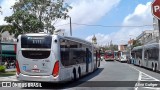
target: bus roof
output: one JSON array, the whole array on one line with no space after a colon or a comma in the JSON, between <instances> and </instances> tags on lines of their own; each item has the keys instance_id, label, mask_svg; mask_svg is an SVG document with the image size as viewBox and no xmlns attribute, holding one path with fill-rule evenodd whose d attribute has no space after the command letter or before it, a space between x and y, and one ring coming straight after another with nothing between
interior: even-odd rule
<instances>
[{"instance_id":1,"label":"bus roof","mask_svg":"<svg viewBox=\"0 0 160 90\"><path fill-rule=\"evenodd\" d=\"M82 43L90 45L94 45L90 42L76 37L74 37L62 36L60 37L62 37L69 40ZM58 36L59 36L59 35L58 34Z\"/></svg>"},{"instance_id":2,"label":"bus roof","mask_svg":"<svg viewBox=\"0 0 160 90\"><path fill-rule=\"evenodd\" d=\"M148 44L144 46L145 48L150 49L155 48L159 48L159 43L151 43L153 44Z\"/></svg>"},{"instance_id":3,"label":"bus roof","mask_svg":"<svg viewBox=\"0 0 160 90\"><path fill-rule=\"evenodd\" d=\"M145 47L144 48L148 49L157 48L159 48L159 43L153 43L151 44L147 44L143 46ZM131 50L134 51L135 51L143 48L144 47L142 46L139 46L135 47Z\"/></svg>"},{"instance_id":4,"label":"bus roof","mask_svg":"<svg viewBox=\"0 0 160 90\"><path fill-rule=\"evenodd\" d=\"M26 35L33 36L37 35L35 36L41 36L52 35L48 33L28 33L26 34L21 34L25 36Z\"/></svg>"},{"instance_id":5,"label":"bus roof","mask_svg":"<svg viewBox=\"0 0 160 90\"><path fill-rule=\"evenodd\" d=\"M135 47L131 50L134 51L135 51L139 49L142 49L142 46L139 46Z\"/></svg>"},{"instance_id":6,"label":"bus roof","mask_svg":"<svg viewBox=\"0 0 160 90\"><path fill-rule=\"evenodd\" d=\"M91 42L85 40L75 37L63 36L55 34L51 35L53 34L45 33L29 33L25 34L21 34L25 36L25 35L30 36L47 36L45 35L49 36L47 35L56 36L59 38L64 38L71 41L79 42L84 44L93 45Z\"/></svg>"}]
</instances>

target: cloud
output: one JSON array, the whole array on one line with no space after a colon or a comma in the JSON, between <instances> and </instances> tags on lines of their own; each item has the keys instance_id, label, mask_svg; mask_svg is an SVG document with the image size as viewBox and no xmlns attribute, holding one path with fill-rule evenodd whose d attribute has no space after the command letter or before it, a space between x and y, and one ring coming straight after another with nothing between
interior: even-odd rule
<instances>
[{"instance_id":1,"label":"cloud","mask_svg":"<svg viewBox=\"0 0 160 90\"><path fill-rule=\"evenodd\" d=\"M107 40L111 40L110 36L111 37L110 35L106 35L99 33L95 35L96 37L98 42L97 43L101 45L108 45L108 43L109 41ZM86 40L91 41L93 37L94 36L88 36L86 39Z\"/></svg>"},{"instance_id":2,"label":"cloud","mask_svg":"<svg viewBox=\"0 0 160 90\"><path fill-rule=\"evenodd\" d=\"M0 11L2 11L2 15L0 12L0 25L4 25L7 24L5 20L4 22L4 18L7 16L8 16L12 15L13 11L9 8L11 8L11 6L13 6L16 1L17 0L3 0L0 4L1 8L2 7ZM2 34L2 38L6 38L10 39L14 36L12 36L6 31Z\"/></svg>"},{"instance_id":3,"label":"cloud","mask_svg":"<svg viewBox=\"0 0 160 90\"><path fill-rule=\"evenodd\" d=\"M124 20L123 25L148 25L152 24L152 19L153 21L151 11L151 2L148 2L146 5L140 4L136 7L133 13L128 15Z\"/></svg>"},{"instance_id":4,"label":"cloud","mask_svg":"<svg viewBox=\"0 0 160 90\"><path fill-rule=\"evenodd\" d=\"M1 12L2 10L2 14L0 14L0 22L1 20L0 25L6 24L5 20L4 22L4 17L12 15L13 11L9 8L11 8L11 6L13 6L16 1L17 0L3 0L0 4L1 8L2 6Z\"/></svg>"},{"instance_id":5,"label":"cloud","mask_svg":"<svg viewBox=\"0 0 160 90\"><path fill-rule=\"evenodd\" d=\"M120 1L121 0L112 0L112 2L109 0L75 0L70 4L72 7L73 8L69 11L69 15L70 15L72 19L72 23L90 24L95 22L102 18L105 15L112 9L117 6ZM67 20L60 20L58 23L57 22L55 26L63 25L64 24L69 23L69 19ZM64 29L68 30L69 29L69 25L65 25L67 26L59 27L55 27L58 29ZM76 26L75 24L74 29L75 30L77 28L79 28L83 26Z\"/></svg>"},{"instance_id":6,"label":"cloud","mask_svg":"<svg viewBox=\"0 0 160 90\"><path fill-rule=\"evenodd\" d=\"M108 34L101 34L99 33L95 35L97 37L98 43L98 44L103 45L108 45L106 44L112 40L113 43L118 44L127 44L127 42L130 38L134 38L136 37L145 30L152 30L152 27L139 27L127 28L123 27L125 28L120 28L122 29L117 32L115 32ZM132 26L147 25L152 25L153 19L151 12L151 2L146 3L145 5L141 4L137 5L137 6L134 11L133 13L129 14L125 17L123 22L122 25L127 26ZM86 40L91 41L91 40L93 36L88 36L86 39Z\"/></svg>"}]
</instances>

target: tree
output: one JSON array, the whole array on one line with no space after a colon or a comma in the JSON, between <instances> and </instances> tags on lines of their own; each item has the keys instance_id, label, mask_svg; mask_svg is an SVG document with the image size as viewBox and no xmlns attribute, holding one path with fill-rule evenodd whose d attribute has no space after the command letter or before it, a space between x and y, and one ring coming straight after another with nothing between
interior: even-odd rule
<instances>
[{"instance_id":1,"label":"tree","mask_svg":"<svg viewBox=\"0 0 160 90\"><path fill-rule=\"evenodd\" d=\"M118 51L118 45L113 45L112 48L114 51Z\"/></svg>"},{"instance_id":2,"label":"tree","mask_svg":"<svg viewBox=\"0 0 160 90\"><path fill-rule=\"evenodd\" d=\"M105 46L105 50L109 50L118 51L118 45L114 45L112 44L109 46Z\"/></svg>"},{"instance_id":3,"label":"tree","mask_svg":"<svg viewBox=\"0 0 160 90\"><path fill-rule=\"evenodd\" d=\"M15 27L12 25L8 25L10 24L6 25L1 25L0 28L0 33L1 31L0 36L1 38L1 34L6 31L7 31L11 34L15 33L14 34L15 38L16 37L20 34L16 33L17 32Z\"/></svg>"},{"instance_id":4,"label":"tree","mask_svg":"<svg viewBox=\"0 0 160 90\"><path fill-rule=\"evenodd\" d=\"M33 32L37 32L44 31L44 29L51 33L53 33L54 29L55 29L53 25L55 22L52 21L56 21L58 18L65 19L70 16L67 15L68 11L71 7L62 0L18 0L20 1L16 2L14 6L12 6L12 8L14 12L12 15L13 16L5 17L5 21L6 21L14 27L14 30L11 31L15 33L15 34L19 34Z\"/></svg>"},{"instance_id":5,"label":"tree","mask_svg":"<svg viewBox=\"0 0 160 90\"><path fill-rule=\"evenodd\" d=\"M6 31L10 32L14 27L11 25L1 25L0 28L0 32L2 33Z\"/></svg>"},{"instance_id":6,"label":"tree","mask_svg":"<svg viewBox=\"0 0 160 90\"><path fill-rule=\"evenodd\" d=\"M142 45L139 40L134 40L133 42L132 49L137 46L141 46Z\"/></svg>"}]
</instances>

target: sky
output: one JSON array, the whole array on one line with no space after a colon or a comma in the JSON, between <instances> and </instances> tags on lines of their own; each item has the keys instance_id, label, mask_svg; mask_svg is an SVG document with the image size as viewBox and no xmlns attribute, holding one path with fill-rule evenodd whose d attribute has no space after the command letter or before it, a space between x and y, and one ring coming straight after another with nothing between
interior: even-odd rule
<instances>
[{"instance_id":1,"label":"sky","mask_svg":"<svg viewBox=\"0 0 160 90\"><path fill-rule=\"evenodd\" d=\"M153 17L151 13L151 4L154 0L65 0L65 2L72 6L72 9L70 9L68 14L69 14L72 20L72 32L73 37L76 37L91 41L91 40L94 34L97 38L97 41L99 45L108 45L108 43L112 41L112 43L117 44L123 44L127 43L127 41L134 38L135 39L142 31L147 30L153 30L153 28L151 25L153 25ZM0 0L0 5L2 6L2 10L3 12L1 16L0 14L0 25L5 24L7 23L3 20L5 16L8 16L12 14L12 12L10 8L13 4L14 6L15 0ZM54 25L56 29L64 29L66 33L68 33L69 36L70 25L67 23L69 23L69 19L65 20L62 20L58 19L58 20ZM148 24L150 26L144 26ZM129 26L135 26L133 27L127 27ZM136 27L138 26L142 26L144 27Z\"/></svg>"}]
</instances>

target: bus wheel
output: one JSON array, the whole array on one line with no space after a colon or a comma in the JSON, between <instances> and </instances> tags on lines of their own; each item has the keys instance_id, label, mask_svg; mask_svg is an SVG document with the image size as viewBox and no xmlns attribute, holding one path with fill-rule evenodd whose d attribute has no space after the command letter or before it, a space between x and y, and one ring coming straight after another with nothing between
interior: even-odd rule
<instances>
[{"instance_id":1,"label":"bus wheel","mask_svg":"<svg viewBox=\"0 0 160 90\"><path fill-rule=\"evenodd\" d=\"M76 72L75 68L73 69L74 81L78 78L76 76Z\"/></svg>"},{"instance_id":2,"label":"bus wheel","mask_svg":"<svg viewBox=\"0 0 160 90\"><path fill-rule=\"evenodd\" d=\"M152 71L155 71L155 68L153 62L152 65Z\"/></svg>"},{"instance_id":3,"label":"bus wheel","mask_svg":"<svg viewBox=\"0 0 160 90\"><path fill-rule=\"evenodd\" d=\"M157 64L155 64L155 72L159 71L157 69Z\"/></svg>"},{"instance_id":4,"label":"bus wheel","mask_svg":"<svg viewBox=\"0 0 160 90\"><path fill-rule=\"evenodd\" d=\"M139 60L139 65L141 68L141 64Z\"/></svg>"},{"instance_id":5,"label":"bus wheel","mask_svg":"<svg viewBox=\"0 0 160 90\"><path fill-rule=\"evenodd\" d=\"M81 77L81 68L80 67L78 68L79 78Z\"/></svg>"}]
</instances>

